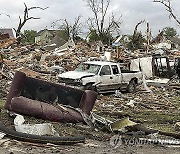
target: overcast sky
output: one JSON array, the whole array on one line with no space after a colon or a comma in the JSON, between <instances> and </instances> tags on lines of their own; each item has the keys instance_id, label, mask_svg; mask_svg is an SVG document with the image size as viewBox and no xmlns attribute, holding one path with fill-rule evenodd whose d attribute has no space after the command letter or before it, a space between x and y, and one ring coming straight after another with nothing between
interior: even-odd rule
<instances>
[{"instance_id":1,"label":"overcast sky","mask_svg":"<svg viewBox=\"0 0 180 154\"><path fill-rule=\"evenodd\" d=\"M71 22L73 22L75 17L82 14L81 22L85 23L85 22L88 17L92 17L92 14L90 10L86 5L85 0L0 0L0 13L5 13L11 16L10 18L4 15L0 15L0 28L17 28L19 20L19 15L23 16L24 5L24 1L28 7L36 6L45 7L50 7L45 10L34 9L29 12L29 16L40 17L40 20L32 20L26 23L23 29L32 29L38 31L45 28L51 28L51 23L59 19L66 19ZM122 34L132 34L135 25L141 20L145 20L149 22L152 32L153 37L161 30L165 27L172 27L176 29L180 36L180 28L174 20L168 18L168 13L163 5L157 3L153 3L152 0L112 0L108 12L109 16L113 12L117 18L122 15L122 22L121 27ZM180 18L180 0L172 0L172 6L174 9L176 15ZM139 25L139 29L145 34L146 24Z\"/></svg>"}]
</instances>

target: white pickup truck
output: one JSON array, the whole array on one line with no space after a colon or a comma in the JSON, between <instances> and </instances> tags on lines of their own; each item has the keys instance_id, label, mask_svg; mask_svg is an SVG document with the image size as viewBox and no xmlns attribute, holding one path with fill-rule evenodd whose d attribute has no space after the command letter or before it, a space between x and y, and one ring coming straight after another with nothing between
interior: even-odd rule
<instances>
[{"instance_id":1,"label":"white pickup truck","mask_svg":"<svg viewBox=\"0 0 180 154\"><path fill-rule=\"evenodd\" d=\"M69 71L58 75L59 81L61 83L63 83L70 86L77 87L80 89L87 89L97 91L98 93L113 92L116 90L121 90L125 89L129 92L133 92L136 90L136 86L141 82L142 82L142 74L141 72L131 71L122 71L119 63L108 62L102 61L89 61L87 62L82 63L73 71Z\"/></svg>"}]
</instances>

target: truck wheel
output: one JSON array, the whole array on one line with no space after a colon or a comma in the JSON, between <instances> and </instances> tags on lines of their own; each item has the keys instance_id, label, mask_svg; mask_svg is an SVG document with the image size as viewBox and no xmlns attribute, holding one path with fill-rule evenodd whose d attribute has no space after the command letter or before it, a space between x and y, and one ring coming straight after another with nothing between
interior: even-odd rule
<instances>
[{"instance_id":1,"label":"truck wheel","mask_svg":"<svg viewBox=\"0 0 180 154\"><path fill-rule=\"evenodd\" d=\"M127 87L127 91L131 93L134 93L136 90L136 84L133 80L131 81L130 82Z\"/></svg>"},{"instance_id":2,"label":"truck wheel","mask_svg":"<svg viewBox=\"0 0 180 154\"><path fill-rule=\"evenodd\" d=\"M95 88L92 84L87 84L84 88L84 90L91 90L97 92L96 86Z\"/></svg>"}]
</instances>

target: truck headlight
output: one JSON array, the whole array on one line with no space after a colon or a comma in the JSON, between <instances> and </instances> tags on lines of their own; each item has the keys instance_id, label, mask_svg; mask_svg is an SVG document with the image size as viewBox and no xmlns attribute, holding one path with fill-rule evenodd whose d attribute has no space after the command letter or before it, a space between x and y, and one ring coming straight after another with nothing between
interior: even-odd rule
<instances>
[{"instance_id":1,"label":"truck headlight","mask_svg":"<svg viewBox=\"0 0 180 154\"><path fill-rule=\"evenodd\" d=\"M75 79L74 82L77 83L82 83L82 79Z\"/></svg>"}]
</instances>

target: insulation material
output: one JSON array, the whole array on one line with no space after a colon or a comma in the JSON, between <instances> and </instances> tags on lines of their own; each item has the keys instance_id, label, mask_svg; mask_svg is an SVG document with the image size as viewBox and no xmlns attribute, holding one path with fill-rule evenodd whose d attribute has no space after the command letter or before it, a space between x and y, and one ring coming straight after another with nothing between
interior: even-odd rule
<instances>
[{"instance_id":1,"label":"insulation material","mask_svg":"<svg viewBox=\"0 0 180 154\"><path fill-rule=\"evenodd\" d=\"M153 75L152 70L152 57L143 57L145 58L140 58L140 64L141 70L146 77L148 78L152 77L152 73Z\"/></svg>"},{"instance_id":2,"label":"insulation material","mask_svg":"<svg viewBox=\"0 0 180 154\"><path fill-rule=\"evenodd\" d=\"M105 60L110 61L111 61L111 52L107 51L105 53Z\"/></svg>"},{"instance_id":3,"label":"insulation material","mask_svg":"<svg viewBox=\"0 0 180 154\"><path fill-rule=\"evenodd\" d=\"M159 78L159 79L150 80L146 80L148 86L153 86L158 87L167 86L170 79L163 78Z\"/></svg>"},{"instance_id":4,"label":"insulation material","mask_svg":"<svg viewBox=\"0 0 180 154\"><path fill-rule=\"evenodd\" d=\"M140 59L135 59L131 60L130 70L133 71L140 71L139 65L140 61Z\"/></svg>"},{"instance_id":5,"label":"insulation material","mask_svg":"<svg viewBox=\"0 0 180 154\"><path fill-rule=\"evenodd\" d=\"M152 76L152 57L142 57L144 58L140 58L131 60L130 70L133 71L142 71L142 72L146 77L147 78L153 77Z\"/></svg>"},{"instance_id":6,"label":"insulation material","mask_svg":"<svg viewBox=\"0 0 180 154\"><path fill-rule=\"evenodd\" d=\"M43 135L59 136L57 132L55 130L52 124L51 123L35 124L24 124L25 120L23 116L18 114L17 115L14 120L15 130L18 132L29 134L38 135L42 136Z\"/></svg>"},{"instance_id":7,"label":"insulation material","mask_svg":"<svg viewBox=\"0 0 180 154\"><path fill-rule=\"evenodd\" d=\"M43 135L49 135L54 136L58 135L56 131L54 129L53 125L49 123L45 123L43 124L29 124L15 125L15 128L17 132L20 132L28 134L38 135L42 136Z\"/></svg>"}]
</instances>

